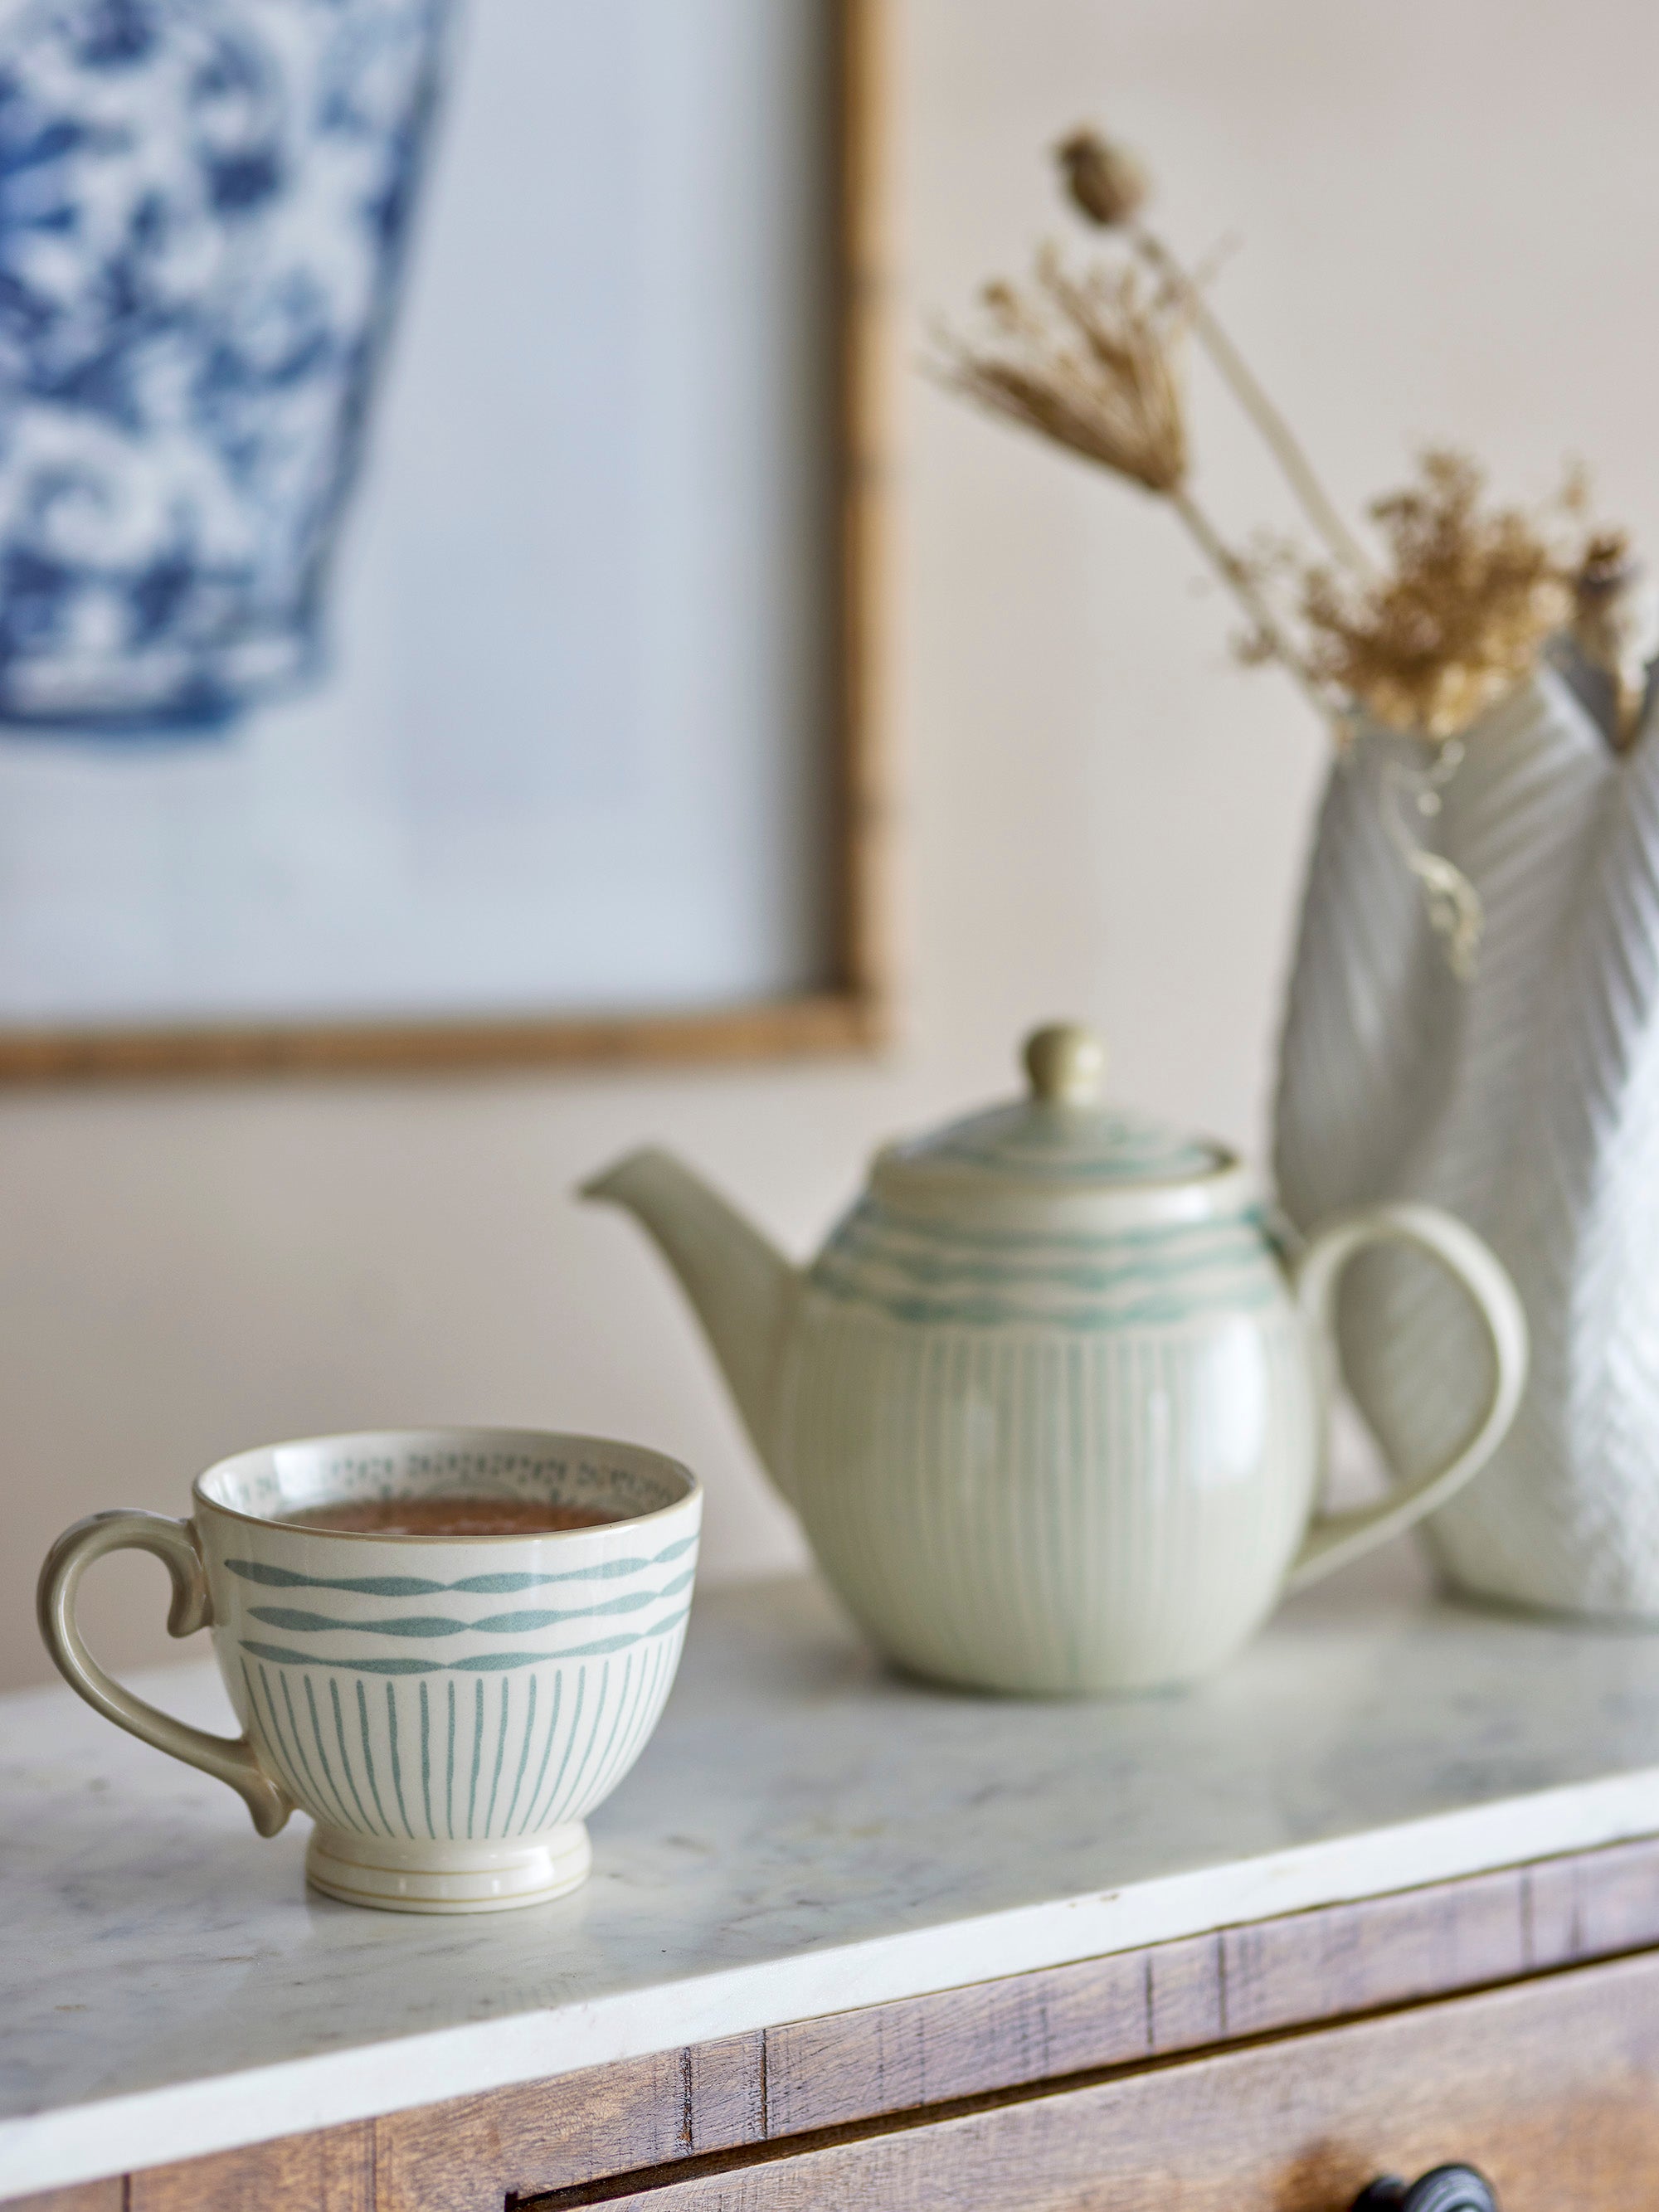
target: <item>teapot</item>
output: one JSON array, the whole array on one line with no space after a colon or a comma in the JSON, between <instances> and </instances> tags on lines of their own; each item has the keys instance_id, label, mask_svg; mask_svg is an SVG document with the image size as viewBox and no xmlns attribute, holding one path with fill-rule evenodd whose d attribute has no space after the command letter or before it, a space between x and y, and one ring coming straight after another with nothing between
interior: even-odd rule
<instances>
[{"instance_id":1,"label":"teapot","mask_svg":"<svg viewBox=\"0 0 1659 2212\"><path fill-rule=\"evenodd\" d=\"M1231 1151L1102 1103L1104 1052L1088 1030L1055 1024L1028 1039L1029 1095L880 1151L866 1189L810 1266L798 1270L717 1193L662 1150L637 1151L585 1185L580 1194L627 1208L657 1241L697 1314L763 1465L799 1517L822 1571L872 1641L907 1670L951 1684L1019 1693L1107 1693L1184 1685L1215 1668L1246 1642L1285 1594L1352 1560L1442 1505L1486 1463L1512 1421L1528 1364L1526 1320L1507 1273L1471 1230L1425 1203L1381 1204L1332 1220L1293 1249ZM1413 1246L1441 1264L1474 1304L1489 1351L1482 1406L1451 1455L1375 1502L1346 1511L1319 1510L1339 1279L1356 1254L1385 1242Z\"/></svg>"}]
</instances>

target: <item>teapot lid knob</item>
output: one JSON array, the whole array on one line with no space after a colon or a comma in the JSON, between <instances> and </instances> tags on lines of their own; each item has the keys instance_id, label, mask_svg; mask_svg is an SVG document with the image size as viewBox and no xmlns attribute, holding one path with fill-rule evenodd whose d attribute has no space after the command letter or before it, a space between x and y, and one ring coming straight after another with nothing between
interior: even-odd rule
<instances>
[{"instance_id":1,"label":"teapot lid knob","mask_svg":"<svg viewBox=\"0 0 1659 2212\"><path fill-rule=\"evenodd\" d=\"M1106 1055L1101 1039L1085 1025L1056 1023L1034 1030L1024 1043L1024 1060L1034 1098L1042 1103L1085 1106L1098 1102L1104 1076Z\"/></svg>"}]
</instances>

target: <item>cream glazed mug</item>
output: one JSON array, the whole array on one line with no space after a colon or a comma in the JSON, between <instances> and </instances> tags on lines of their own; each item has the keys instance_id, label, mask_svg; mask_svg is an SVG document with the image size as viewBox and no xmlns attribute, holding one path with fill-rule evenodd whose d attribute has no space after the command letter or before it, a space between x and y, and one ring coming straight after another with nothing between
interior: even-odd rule
<instances>
[{"instance_id":1,"label":"cream glazed mug","mask_svg":"<svg viewBox=\"0 0 1659 2212\"><path fill-rule=\"evenodd\" d=\"M306 1876L319 1890L353 1903L404 1911L468 1913L541 1903L577 1887L592 1863L585 1820L633 1766L661 1714L678 1665L697 1559L702 1497L697 1479L672 1459L628 1443L533 1431L459 1429L343 1435L268 1446L221 1462L196 1480L188 1521L130 1509L96 1514L69 1528L51 1548L39 1582L39 1619L48 1651L74 1690L118 1727L227 1783L244 1797L260 1835L275 1835L297 1808L313 1819ZM160 1557L173 1580L170 1634L208 1628L242 1735L223 1738L168 1717L113 1680L89 1655L75 1620L79 1580L94 1559L131 1547ZM286 1517L332 1504L441 1498L553 1503L616 1516L599 1524L512 1534L393 1534L302 1526Z\"/></svg>"}]
</instances>

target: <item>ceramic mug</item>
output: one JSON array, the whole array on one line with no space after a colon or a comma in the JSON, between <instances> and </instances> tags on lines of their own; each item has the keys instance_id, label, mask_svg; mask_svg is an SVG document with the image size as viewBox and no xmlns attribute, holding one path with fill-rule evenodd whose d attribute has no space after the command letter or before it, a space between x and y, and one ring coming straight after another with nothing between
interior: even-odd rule
<instances>
[{"instance_id":1,"label":"ceramic mug","mask_svg":"<svg viewBox=\"0 0 1659 2212\"><path fill-rule=\"evenodd\" d=\"M41 1631L56 1665L85 1701L128 1731L228 1784L244 1796L260 1834L275 1835L295 1808L313 1819L306 1874L316 1888L355 1903L414 1912L474 1912L540 1903L578 1887L592 1862L584 1820L630 1770L661 1713L678 1667L697 1559L702 1492L689 1470L652 1450L595 1438L526 1431L464 1429L343 1435L264 1447L220 1462L196 1480L189 1521L129 1509L96 1514L64 1532L46 1558L37 1593ZM128 1547L154 1553L167 1567L174 1589L167 1628L177 1638L207 1626L243 1735L231 1740L198 1729L154 1708L109 1677L87 1651L74 1616L80 1577L98 1556ZM525 1498L618 1516L599 1525L505 1535L399 1535L307 1527L284 1517L345 1503L425 1498Z\"/></svg>"}]
</instances>

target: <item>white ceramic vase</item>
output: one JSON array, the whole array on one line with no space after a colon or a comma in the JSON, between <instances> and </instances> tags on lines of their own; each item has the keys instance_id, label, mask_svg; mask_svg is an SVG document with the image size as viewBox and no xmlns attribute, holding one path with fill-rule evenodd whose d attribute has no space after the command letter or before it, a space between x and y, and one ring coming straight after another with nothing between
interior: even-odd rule
<instances>
[{"instance_id":1,"label":"white ceramic vase","mask_svg":"<svg viewBox=\"0 0 1659 2212\"><path fill-rule=\"evenodd\" d=\"M1659 1623L1659 750L1650 732L1619 756L1562 677L1547 669L1473 729L1431 813L1413 804L1429 755L1407 740L1368 731L1332 769L1312 852L1281 1045L1274 1162L1282 1203L1300 1226L1360 1203L1411 1199L1440 1205L1473 1226L1508 1267L1526 1305L1532 1340L1531 1376L1515 1426L1480 1477L1424 1525L1445 1577L1468 1592L1534 1607ZM1366 1255L1344 1283L1340 1318L1346 1372L1358 1403L1401 1474L1435 1462L1485 1402L1488 1354L1462 1302L1410 1252ZM1419 842L1455 863L1480 895L1486 928L1475 973L1465 981L1452 975L1389 823L1389 811Z\"/></svg>"}]
</instances>

